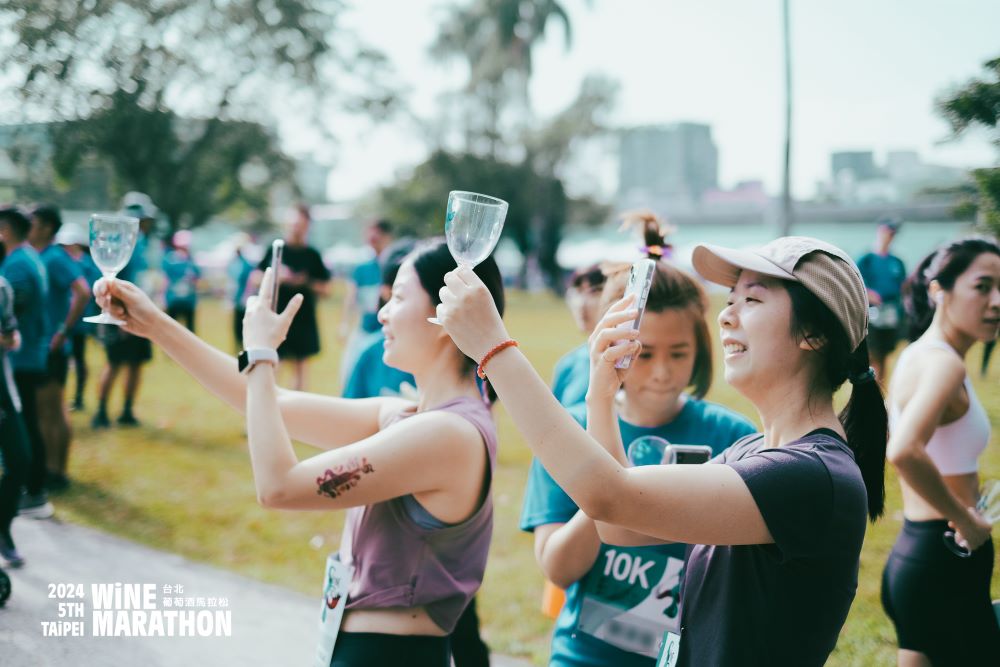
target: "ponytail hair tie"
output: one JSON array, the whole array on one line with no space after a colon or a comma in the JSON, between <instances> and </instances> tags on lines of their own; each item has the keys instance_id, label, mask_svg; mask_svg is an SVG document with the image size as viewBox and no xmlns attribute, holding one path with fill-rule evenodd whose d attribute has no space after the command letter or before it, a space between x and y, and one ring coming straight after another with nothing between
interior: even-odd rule
<instances>
[{"instance_id":1,"label":"ponytail hair tie","mask_svg":"<svg viewBox=\"0 0 1000 667\"><path fill-rule=\"evenodd\" d=\"M876 379L874 368L870 367L868 369L859 373L849 376L849 380L852 385L856 386L860 384L864 384L870 382L874 382Z\"/></svg>"},{"instance_id":2,"label":"ponytail hair tie","mask_svg":"<svg viewBox=\"0 0 1000 667\"><path fill-rule=\"evenodd\" d=\"M654 257L661 259L665 256L669 257L673 247L668 243L667 245L658 245L640 246L640 251L650 257Z\"/></svg>"}]
</instances>

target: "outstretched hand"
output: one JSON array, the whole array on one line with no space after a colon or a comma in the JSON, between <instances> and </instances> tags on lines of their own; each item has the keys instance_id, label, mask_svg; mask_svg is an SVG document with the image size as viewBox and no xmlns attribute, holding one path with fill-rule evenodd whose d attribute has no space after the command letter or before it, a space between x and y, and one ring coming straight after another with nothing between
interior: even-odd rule
<instances>
[{"instance_id":1,"label":"outstretched hand","mask_svg":"<svg viewBox=\"0 0 1000 667\"><path fill-rule=\"evenodd\" d=\"M439 292L440 301L435 314L458 348L465 354L478 362L494 347L509 338L490 291L471 268L459 267L444 276L445 285Z\"/></svg>"},{"instance_id":2,"label":"outstretched hand","mask_svg":"<svg viewBox=\"0 0 1000 667\"><path fill-rule=\"evenodd\" d=\"M303 302L303 296L297 293L290 301L282 313L275 313L272 301L272 288L274 281L274 273L271 267L265 271L258 295L249 297L243 322L243 340L246 349L259 348L276 349L285 339L290 326Z\"/></svg>"},{"instance_id":3,"label":"outstretched hand","mask_svg":"<svg viewBox=\"0 0 1000 667\"><path fill-rule=\"evenodd\" d=\"M637 340L638 330L618 328L623 324L636 318L638 311L632 307L635 299L634 295L629 295L611 306L594 329L589 339L590 365L590 381L587 400L600 399L612 400L620 387L628 370L617 369L614 365L625 356L638 354L641 346Z\"/></svg>"}]
</instances>

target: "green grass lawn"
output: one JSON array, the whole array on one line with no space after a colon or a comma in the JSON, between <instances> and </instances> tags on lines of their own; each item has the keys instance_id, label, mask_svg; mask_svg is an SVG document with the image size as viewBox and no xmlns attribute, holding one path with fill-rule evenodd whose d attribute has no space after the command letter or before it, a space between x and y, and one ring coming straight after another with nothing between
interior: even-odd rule
<instances>
[{"instance_id":1,"label":"green grass lawn","mask_svg":"<svg viewBox=\"0 0 1000 667\"><path fill-rule=\"evenodd\" d=\"M71 489L55 499L60 517L312 595L317 594L325 553L338 545L342 518L339 513L276 512L257 506L241 418L201 388L159 351L148 367L136 411L145 424L137 430L92 431L89 426L90 413L73 415L76 437L70 460ZM495 480L496 531L479 605L485 636L496 651L528 658L545 665L551 623L539 613L542 578L534 562L531 537L516 528L530 454L501 407L498 412L501 445L498 471ZM869 530L863 552L859 592L830 665L894 664L894 635L879 603L880 571L901 523L899 491L890 472L887 516ZM560 301L546 295L511 294L507 320L512 334L546 379L559 356L582 341ZM334 337L340 303L336 296L322 305L321 322L325 351L313 365L310 390L337 394L340 348ZM1000 389L1000 361L988 379L976 385L994 423L994 440L984 461L984 478L1000 478ZM218 302L205 301L197 314L203 337L223 349L230 349L230 314ZM757 419L747 401L718 379L709 397ZM91 344L89 358L95 379L103 363L103 352ZM111 403L112 418L116 417L122 397L116 392ZM94 380L87 395L88 409L94 408ZM1000 597L1000 577L994 576L994 597ZM301 457L316 451L301 446ZM969 357L978 361L978 347Z\"/></svg>"}]
</instances>

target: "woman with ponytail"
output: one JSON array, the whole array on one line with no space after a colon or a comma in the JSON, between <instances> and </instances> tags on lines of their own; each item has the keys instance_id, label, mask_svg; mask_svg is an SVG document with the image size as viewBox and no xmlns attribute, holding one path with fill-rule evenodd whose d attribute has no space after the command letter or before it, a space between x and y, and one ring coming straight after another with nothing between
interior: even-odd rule
<instances>
[{"instance_id":1,"label":"woman with ponytail","mask_svg":"<svg viewBox=\"0 0 1000 667\"><path fill-rule=\"evenodd\" d=\"M995 340L1000 326L1000 246L992 239L972 238L954 242L925 258L904 286L904 300L911 319L910 337L913 342L901 354L889 390L891 431L887 457L897 470L902 489L904 526L891 552L883 574L882 602L895 626L899 643L898 662L899 666L997 664L1000 659L1000 630L989 599L994 556L990 524L974 509L979 495L978 461L990 440L990 421L966 373L965 356L974 343Z\"/></svg>"},{"instance_id":2,"label":"woman with ponytail","mask_svg":"<svg viewBox=\"0 0 1000 667\"><path fill-rule=\"evenodd\" d=\"M151 339L209 391L246 416L247 439L258 499L265 508L291 510L347 511L339 559L353 568L344 614L332 655L331 667L402 665L447 667L452 663L449 637L482 582L493 525L492 485L497 457L497 432L488 404L477 387L474 361L465 357L441 329L426 320L434 313L445 274L457 267L443 239L433 239L418 245L400 266L387 303L377 313L385 335L384 362L416 377L417 401L386 397L351 400L277 388L276 381L277 350L303 300L296 295L280 315L272 310L273 269L266 270L258 297L251 298L243 324L245 351L241 373L234 358L215 349L159 310L139 288L123 280L100 280L94 287L99 304L124 322L125 331ZM474 269L496 309L505 309L501 273L490 257ZM291 442L292 438L326 451L300 460Z\"/></svg>"},{"instance_id":3,"label":"woman with ponytail","mask_svg":"<svg viewBox=\"0 0 1000 667\"><path fill-rule=\"evenodd\" d=\"M615 413L615 396L628 375L614 369L617 359L640 352L641 333L617 328L637 315L628 299L612 305L591 337L591 381L587 399L586 432L554 399L524 356L512 346L486 289L471 271L460 269L448 275L437 312L456 344L471 358L485 359L484 369L506 409L545 470L595 524L603 543L632 546L677 542L690 543L684 578L679 635L667 632L662 647L663 665L823 665L834 647L854 597L867 517L874 520L883 510L886 415L879 388L870 369L867 348L867 297L858 268L842 250L814 239L791 236L747 252L700 244L693 253L694 268L708 279L731 288L729 303L719 316L727 381L755 404L765 429L762 435L743 437L706 465L629 467ZM656 579L644 564L624 554L609 560L612 576L619 583ZM846 379L854 385L850 402L838 418L832 395Z\"/></svg>"},{"instance_id":4,"label":"woman with ponytail","mask_svg":"<svg viewBox=\"0 0 1000 667\"><path fill-rule=\"evenodd\" d=\"M653 667L663 632L677 628L686 545L678 543L631 547L612 546L601 541L593 520L584 514L535 458L530 469L520 528L534 533L536 559L547 578L566 590L566 600L556 620L549 663L553 667ZM642 347L625 378L621 400L615 403L615 425L627 452L654 437L673 443L709 444L715 454L757 429L743 416L704 399L712 380L712 346L706 318L709 301L699 281L660 258L665 244L659 219L646 213L631 217L644 229L646 257L657 261L638 340ZM596 319L624 295L629 272L627 265L607 276ZM643 575L621 579L613 569L614 562L629 559ZM583 403L567 407L571 415L583 428L587 428L587 409ZM620 613L607 614L608 607L620 607Z\"/></svg>"}]
</instances>

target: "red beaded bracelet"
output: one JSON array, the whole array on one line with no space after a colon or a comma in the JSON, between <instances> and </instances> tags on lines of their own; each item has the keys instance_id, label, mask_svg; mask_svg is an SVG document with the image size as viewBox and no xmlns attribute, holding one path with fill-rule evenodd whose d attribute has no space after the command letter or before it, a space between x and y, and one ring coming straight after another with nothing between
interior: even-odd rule
<instances>
[{"instance_id":1,"label":"red beaded bracelet","mask_svg":"<svg viewBox=\"0 0 1000 667\"><path fill-rule=\"evenodd\" d=\"M516 347L519 345L517 341L510 339L497 345L487 353L479 364L477 370L478 377L482 380L486 380L485 367L488 362L497 354L503 350L512 347Z\"/></svg>"}]
</instances>

